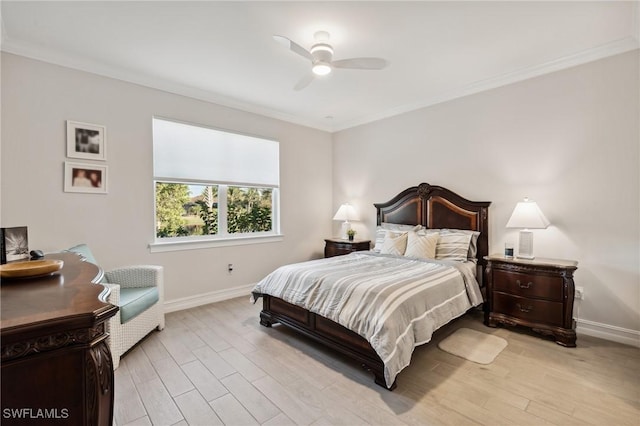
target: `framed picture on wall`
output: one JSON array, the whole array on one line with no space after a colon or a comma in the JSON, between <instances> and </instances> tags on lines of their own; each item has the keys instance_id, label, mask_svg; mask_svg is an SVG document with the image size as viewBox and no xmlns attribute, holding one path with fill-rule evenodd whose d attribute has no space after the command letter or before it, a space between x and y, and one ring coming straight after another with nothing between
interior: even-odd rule
<instances>
[{"instance_id":1,"label":"framed picture on wall","mask_svg":"<svg viewBox=\"0 0 640 426\"><path fill-rule=\"evenodd\" d=\"M64 173L64 192L86 193L107 194L107 166L94 164L85 163L65 162Z\"/></svg>"},{"instance_id":2,"label":"framed picture on wall","mask_svg":"<svg viewBox=\"0 0 640 426\"><path fill-rule=\"evenodd\" d=\"M67 120L67 157L106 161L106 127L104 126Z\"/></svg>"}]
</instances>

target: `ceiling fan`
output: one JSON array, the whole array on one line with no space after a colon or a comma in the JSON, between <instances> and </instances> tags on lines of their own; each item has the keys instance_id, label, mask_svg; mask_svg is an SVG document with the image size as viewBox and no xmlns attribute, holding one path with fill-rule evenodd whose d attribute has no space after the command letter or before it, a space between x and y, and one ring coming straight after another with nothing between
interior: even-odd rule
<instances>
[{"instance_id":1,"label":"ceiling fan","mask_svg":"<svg viewBox=\"0 0 640 426\"><path fill-rule=\"evenodd\" d=\"M284 36L276 35L273 36L274 40L301 56L311 61L312 65L311 69L312 73L303 77L293 88L297 91L303 89L311 83L316 76L323 76L329 74L335 68L357 69L368 70L379 70L384 69L388 64L387 60L380 58L368 57L333 60L333 49L329 42L330 34L325 31L319 31L314 34L315 44L308 50Z\"/></svg>"}]
</instances>

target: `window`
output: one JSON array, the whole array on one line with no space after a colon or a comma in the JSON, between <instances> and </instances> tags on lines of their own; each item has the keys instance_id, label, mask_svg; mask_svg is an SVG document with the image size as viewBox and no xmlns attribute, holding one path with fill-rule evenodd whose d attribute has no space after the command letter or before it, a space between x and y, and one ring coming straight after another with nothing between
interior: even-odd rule
<instances>
[{"instance_id":1,"label":"window","mask_svg":"<svg viewBox=\"0 0 640 426\"><path fill-rule=\"evenodd\" d=\"M153 129L155 205L155 244L212 241L248 240L279 235L278 207L279 169L279 143L274 141L162 119L153 118Z\"/></svg>"}]
</instances>

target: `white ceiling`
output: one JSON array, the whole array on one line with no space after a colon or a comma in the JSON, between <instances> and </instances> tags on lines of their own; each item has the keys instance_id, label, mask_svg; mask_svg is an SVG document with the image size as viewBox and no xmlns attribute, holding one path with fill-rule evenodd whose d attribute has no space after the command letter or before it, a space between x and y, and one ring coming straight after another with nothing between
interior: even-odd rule
<instances>
[{"instance_id":1,"label":"white ceiling","mask_svg":"<svg viewBox=\"0 0 640 426\"><path fill-rule=\"evenodd\" d=\"M638 48L638 2L482 2L364 2L250 2L178 1L108 2L2 1L2 50L209 101L329 131L336 131L468 94ZM337 70L299 92L292 88L310 70L310 63L274 41L271 35L282 34L308 49L313 43L313 33L319 30L330 31L336 59L365 56L382 57L391 63L383 71Z\"/></svg>"}]
</instances>

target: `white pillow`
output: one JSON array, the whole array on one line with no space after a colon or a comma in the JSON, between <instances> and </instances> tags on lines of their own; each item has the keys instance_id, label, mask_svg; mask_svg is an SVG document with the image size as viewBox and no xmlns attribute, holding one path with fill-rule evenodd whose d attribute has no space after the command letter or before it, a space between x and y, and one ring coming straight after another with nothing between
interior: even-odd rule
<instances>
[{"instance_id":1,"label":"white pillow","mask_svg":"<svg viewBox=\"0 0 640 426\"><path fill-rule=\"evenodd\" d=\"M380 253L383 254L388 254L402 256L405 252L407 244L408 232L396 232L387 230L385 236L383 244Z\"/></svg>"},{"instance_id":2,"label":"white pillow","mask_svg":"<svg viewBox=\"0 0 640 426\"><path fill-rule=\"evenodd\" d=\"M463 261L467 262L470 242L472 235L467 233L441 232L436 248L436 259L441 260Z\"/></svg>"},{"instance_id":3,"label":"white pillow","mask_svg":"<svg viewBox=\"0 0 640 426\"><path fill-rule=\"evenodd\" d=\"M423 227L420 225L411 225L397 224L387 223L383 222L381 225L376 228L374 252L380 252L382 248L387 230L402 231L402 232L417 231Z\"/></svg>"},{"instance_id":4,"label":"white pillow","mask_svg":"<svg viewBox=\"0 0 640 426\"><path fill-rule=\"evenodd\" d=\"M435 259L436 255L436 247L440 237L439 233L408 232L408 237L406 250L403 256L427 259Z\"/></svg>"}]
</instances>

